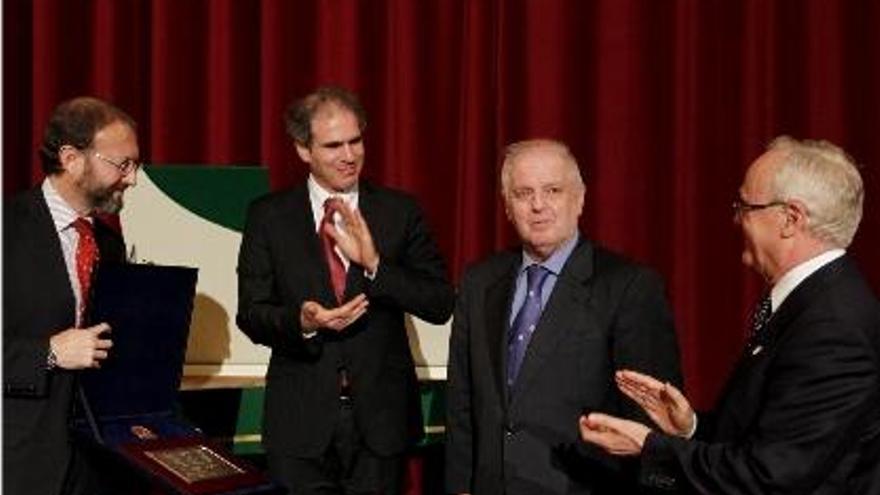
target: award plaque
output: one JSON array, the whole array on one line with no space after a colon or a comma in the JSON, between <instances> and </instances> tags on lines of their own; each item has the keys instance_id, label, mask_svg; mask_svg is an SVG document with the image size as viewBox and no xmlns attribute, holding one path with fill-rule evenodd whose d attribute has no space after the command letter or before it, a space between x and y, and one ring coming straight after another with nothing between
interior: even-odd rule
<instances>
[{"instance_id":1,"label":"award plaque","mask_svg":"<svg viewBox=\"0 0 880 495\"><path fill-rule=\"evenodd\" d=\"M164 467L170 472L188 483L221 478L243 473L242 469L234 465L205 445L191 446L143 451L145 455Z\"/></svg>"},{"instance_id":2,"label":"award plaque","mask_svg":"<svg viewBox=\"0 0 880 495\"><path fill-rule=\"evenodd\" d=\"M259 494L280 493L280 488L246 463L202 437L190 438L163 438L127 443L117 447L129 463L158 481L160 486L182 495L208 495L232 493L250 493Z\"/></svg>"},{"instance_id":3,"label":"award plaque","mask_svg":"<svg viewBox=\"0 0 880 495\"><path fill-rule=\"evenodd\" d=\"M110 323L113 348L99 369L81 372L79 394L82 416L74 421L74 431L110 455L110 460L122 460L121 465L139 476L121 476L121 483L148 483L153 490L176 495L262 495L279 493L280 487L250 465L213 442L174 413L186 349L197 276L196 268L125 264L99 266L92 288L90 321ZM128 493L126 485L113 493Z\"/></svg>"}]
</instances>

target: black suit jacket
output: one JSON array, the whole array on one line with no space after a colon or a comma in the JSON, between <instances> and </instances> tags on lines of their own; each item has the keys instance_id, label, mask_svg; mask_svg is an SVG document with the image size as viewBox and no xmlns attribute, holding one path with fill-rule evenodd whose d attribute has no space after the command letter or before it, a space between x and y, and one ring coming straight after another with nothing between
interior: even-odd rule
<instances>
[{"instance_id":1,"label":"black suit jacket","mask_svg":"<svg viewBox=\"0 0 880 495\"><path fill-rule=\"evenodd\" d=\"M75 298L64 262L60 241L41 190L37 188L13 198L4 207L3 264L3 483L4 493L60 494L71 457L68 418L72 403L76 372L57 369L47 372L46 363L50 336L75 324ZM101 256L101 262L124 261L124 245L119 235L96 219L95 234Z\"/></svg>"},{"instance_id":2,"label":"black suit jacket","mask_svg":"<svg viewBox=\"0 0 880 495\"><path fill-rule=\"evenodd\" d=\"M701 420L697 438L705 441L690 441L652 433L647 440L642 459L646 470L668 472L699 493L748 494L880 494L880 305L852 261L846 255L819 269L796 287L772 317L759 353L745 352L725 388L712 421Z\"/></svg>"},{"instance_id":3,"label":"black suit jacket","mask_svg":"<svg viewBox=\"0 0 880 495\"><path fill-rule=\"evenodd\" d=\"M367 280L361 267L352 264L347 273L346 299L365 292L370 302L367 313L340 334L324 330L312 339L302 339L299 318L301 304L312 299L327 307L337 306L331 287L328 268L317 235L306 185L258 199L249 208L239 256L239 303L237 323L253 342L271 347L264 415L264 446L275 454L315 457L326 451L339 410L338 368L343 365L351 376L356 422L368 446L381 456L399 453L422 435L421 411L413 360L408 345L404 314L409 313L434 323L445 323L451 313L455 295L446 278L445 265L414 200L403 193L361 182L359 186L359 208L368 224L382 260L374 281Z\"/></svg>"},{"instance_id":4,"label":"black suit jacket","mask_svg":"<svg viewBox=\"0 0 880 495\"><path fill-rule=\"evenodd\" d=\"M466 271L461 287L452 327L448 376L448 394L446 476L448 493L469 492L476 494L629 493L618 462L582 444L579 439L578 418L584 411L601 411L641 419L638 409L623 398L614 385L613 373L622 367L643 371L680 384L678 349L671 316L664 294L661 278L655 273L581 240L562 270L531 341L511 397L504 382L506 363L506 336L516 273L522 259L520 250L500 253Z\"/></svg>"}]
</instances>

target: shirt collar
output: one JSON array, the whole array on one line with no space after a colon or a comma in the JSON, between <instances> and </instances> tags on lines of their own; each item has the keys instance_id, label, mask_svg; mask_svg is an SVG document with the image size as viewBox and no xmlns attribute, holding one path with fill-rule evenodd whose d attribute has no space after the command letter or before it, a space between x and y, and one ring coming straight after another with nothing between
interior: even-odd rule
<instances>
[{"instance_id":1,"label":"shirt collar","mask_svg":"<svg viewBox=\"0 0 880 495\"><path fill-rule=\"evenodd\" d=\"M343 199L349 207L357 207L359 191L357 183L350 191L342 193L331 193L318 184L311 173L307 181L307 186L309 191L310 199L313 205L315 204L319 205L323 208L324 202L331 197L337 197Z\"/></svg>"},{"instance_id":2,"label":"shirt collar","mask_svg":"<svg viewBox=\"0 0 880 495\"><path fill-rule=\"evenodd\" d=\"M820 268L844 255L845 249L835 248L824 252L794 267L784 274L776 284L771 288L771 304L773 313L800 283Z\"/></svg>"},{"instance_id":3,"label":"shirt collar","mask_svg":"<svg viewBox=\"0 0 880 495\"><path fill-rule=\"evenodd\" d=\"M51 216L56 229L59 232L71 227L74 221L80 217L76 210L70 206L58 192L51 182L50 178L46 177L43 182L41 188ZM91 217L87 216L85 218L91 222Z\"/></svg>"},{"instance_id":4,"label":"shirt collar","mask_svg":"<svg viewBox=\"0 0 880 495\"><path fill-rule=\"evenodd\" d=\"M533 264L539 264L558 277L563 267L576 246L580 236L576 233L571 238L566 241L551 254L543 263L533 259L524 249L522 253L522 262L518 273L521 273Z\"/></svg>"}]
</instances>

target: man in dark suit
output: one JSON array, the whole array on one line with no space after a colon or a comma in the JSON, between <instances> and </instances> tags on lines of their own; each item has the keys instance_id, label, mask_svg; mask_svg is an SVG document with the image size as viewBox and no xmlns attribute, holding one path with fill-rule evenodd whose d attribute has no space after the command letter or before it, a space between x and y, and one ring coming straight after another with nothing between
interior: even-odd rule
<instances>
[{"instance_id":1,"label":"man in dark suit","mask_svg":"<svg viewBox=\"0 0 880 495\"><path fill-rule=\"evenodd\" d=\"M470 268L463 278L453 321L448 372L446 476L447 492L458 493L525 495L583 493L627 493L629 473L603 452L582 450L575 421L584 410L599 410L628 415L637 413L612 386L613 371L622 365L650 371L676 383L680 382L677 343L660 276L592 243L579 234L578 225L586 190L575 159L563 143L536 139L508 146L501 177L506 212L522 240L523 248L498 254Z\"/></svg>"},{"instance_id":2,"label":"man in dark suit","mask_svg":"<svg viewBox=\"0 0 880 495\"><path fill-rule=\"evenodd\" d=\"M582 437L620 455L640 455L644 470L703 494L880 494L880 305L853 262L844 252L855 234L862 215L863 185L857 168L842 150L828 143L779 138L749 167L733 209L744 236L743 262L762 276L769 285L769 297L753 319L753 335L728 383L712 416L696 417L686 398L673 386L639 373L625 371L618 373L618 386L646 410L662 432L654 431L642 424L594 413L580 420Z\"/></svg>"},{"instance_id":3,"label":"man in dark suit","mask_svg":"<svg viewBox=\"0 0 880 495\"><path fill-rule=\"evenodd\" d=\"M83 328L83 319L94 262L123 262L124 245L120 236L92 215L97 212L116 213L122 206L123 191L135 183L139 156L134 123L124 112L99 99L83 97L64 102L54 112L47 127L40 152L46 178L41 187L16 196L4 206L3 269L3 492L13 494L93 493L82 456L72 447L67 425L74 395L77 370L98 367L110 350L109 327L105 322Z\"/></svg>"},{"instance_id":4,"label":"man in dark suit","mask_svg":"<svg viewBox=\"0 0 880 495\"><path fill-rule=\"evenodd\" d=\"M238 325L254 342L271 347L264 414L264 442L271 474L295 493L400 493L405 449L422 435L421 411L414 366L405 331L405 312L435 323L445 322L451 314L454 296L446 277L445 265L413 197L359 180L364 160L364 111L354 95L340 88L324 87L292 105L286 117L288 131L293 137L298 155L311 167L307 183L254 201L249 210L239 257L239 294Z\"/></svg>"}]
</instances>

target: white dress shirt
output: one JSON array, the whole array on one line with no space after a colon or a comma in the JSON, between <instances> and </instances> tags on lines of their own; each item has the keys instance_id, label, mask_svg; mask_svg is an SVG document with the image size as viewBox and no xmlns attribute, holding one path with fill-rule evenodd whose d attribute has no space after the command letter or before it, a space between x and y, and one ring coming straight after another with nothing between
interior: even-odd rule
<instances>
[{"instance_id":1,"label":"white dress shirt","mask_svg":"<svg viewBox=\"0 0 880 495\"><path fill-rule=\"evenodd\" d=\"M772 288L770 293L771 301L771 307L773 314L779 308L784 301L800 283L820 268L844 255L846 250L837 248L822 253L794 267L784 274Z\"/></svg>"},{"instance_id":2,"label":"white dress shirt","mask_svg":"<svg viewBox=\"0 0 880 495\"><path fill-rule=\"evenodd\" d=\"M68 273L69 279L75 298L76 326L81 325L82 317L80 310L82 303L81 289L76 268L76 252L80 237L73 224L80 216L59 194L47 177L43 182L41 188L60 241L65 264ZM91 217L85 217L88 221L92 221Z\"/></svg>"},{"instance_id":3,"label":"white dress shirt","mask_svg":"<svg viewBox=\"0 0 880 495\"><path fill-rule=\"evenodd\" d=\"M318 184L311 173L308 178L307 184L316 232L320 233L321 222L324 215L324 202L329 198L334 197L342 199L350 209L356 209L358 206L358 201L359 195L357 185L351 190L344 193L331 193ZM345 231L342 227L342 218L340 212L335 212L333 220L338 232L345 236ZM336 245L335 250L340 257L346 270L350 267L350 261Z\"/></svg>"}]
</instances>

